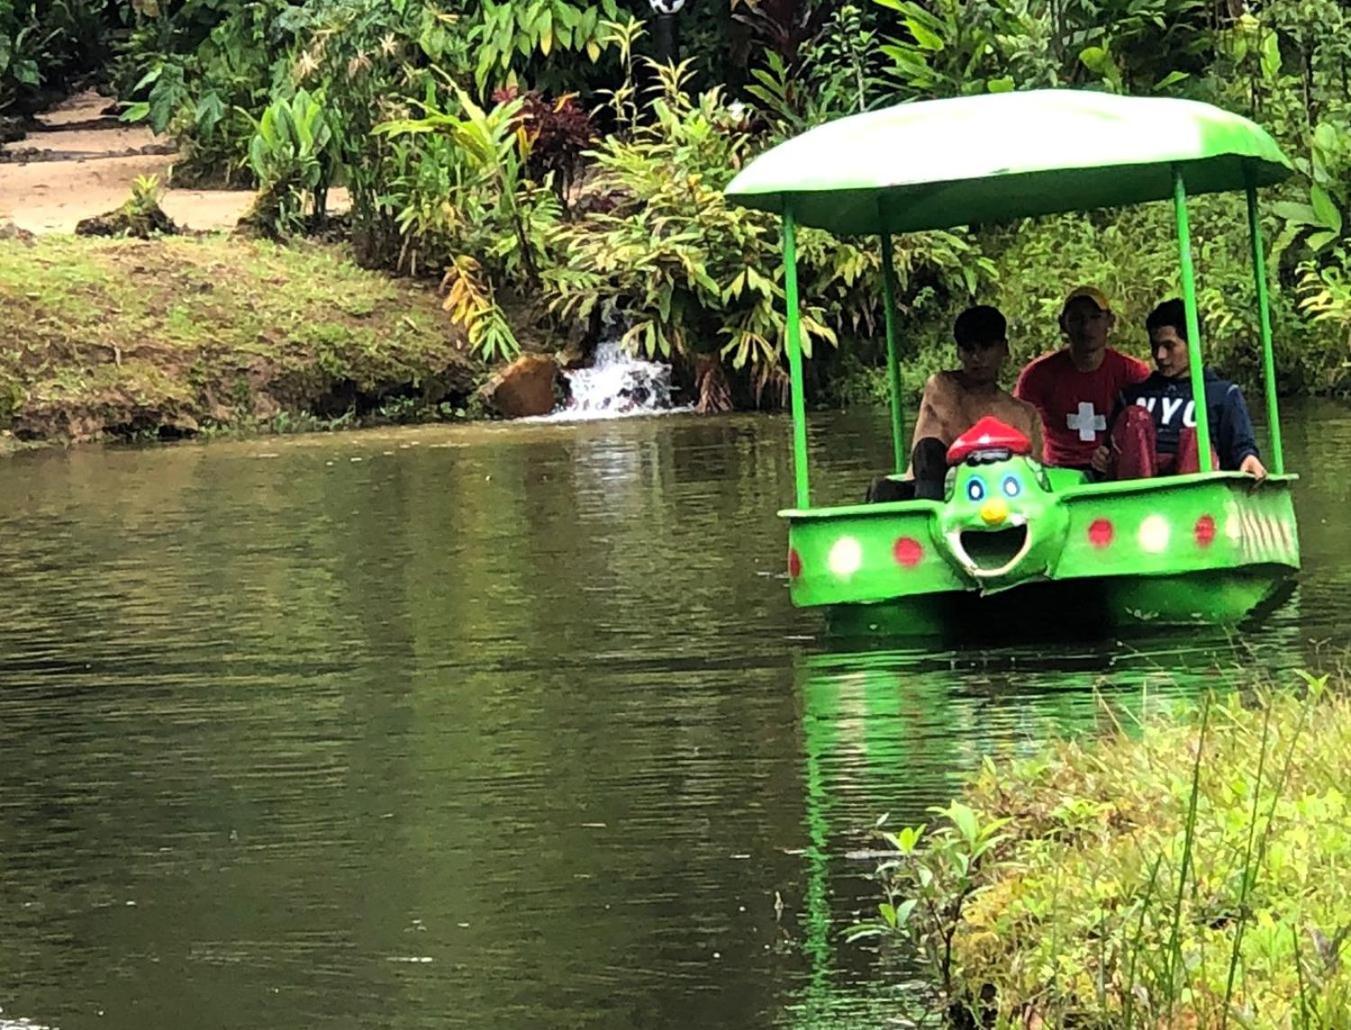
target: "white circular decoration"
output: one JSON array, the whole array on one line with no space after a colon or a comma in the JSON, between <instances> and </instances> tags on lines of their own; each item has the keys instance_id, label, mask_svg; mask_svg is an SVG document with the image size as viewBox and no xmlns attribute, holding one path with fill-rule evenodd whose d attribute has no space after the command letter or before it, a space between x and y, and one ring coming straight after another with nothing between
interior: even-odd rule
<instances>
[{"instance_id":1,"label":"white circular decoration","mask_svg":"<svg viewBox=\"0 0 1351 1030\"><path fill-rule=\"evenodd\" d=\"M673 15L679 12L683 7L687 0L649 0L649 3L654 12L661 15Z\"/></svg>"},{"instance_id":2,"label":"white circular decoration","mask_svg":"<svg viewBox=\"0 0 1351 1030\"><path fill-rule=\"evenodd\" d=\"M862 565L862 549L858 540L854 537L846 536L840 538L832 547L828 555L828 566L831 572L838 577L845 578L852 576Z\"/></svg>"},{"instance_id":3,"label":"white circular decoration","mask_svg":"<svg viewBox=\"0 0 1351 1030\"><path fill-rule=\"evenodd\" d=\"M1167 519L1158 513L1147 517L1141 524L1138 534L1139 545L1144 551L1157 554L1163 552L1168 546L1171 531Z\"/></svg>"}]
</instances>

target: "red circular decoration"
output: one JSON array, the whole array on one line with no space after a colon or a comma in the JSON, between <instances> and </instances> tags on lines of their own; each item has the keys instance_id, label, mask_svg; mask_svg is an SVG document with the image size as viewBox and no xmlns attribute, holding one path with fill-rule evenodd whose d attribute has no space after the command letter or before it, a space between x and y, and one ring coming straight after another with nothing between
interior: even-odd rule
<instances>
[{"instance_id":1,"label":"red circular decoration","mask_svg":"<svg viewBox=\"0 0 1351 1030\"><path fill-rule=\"evenodd\" d=\"M1100 549L1105 548L1111 544L1114 534L1114 528L1110 520L1103 518L1097 518L1088 526L1088 537L1093 546Z\"/></svg>"},{"instance_id":2,"label":"red circular decoration","mask_svg":"<svg viewBox=\"0 0 1351 1030\"><path fill-rule=\"evenodd\" d=\"M922 544L910 537L899 537L893 547L893 557L898 564L908 568L917 565L921 559L923 554Z\"/></svg>"},{"instance_id":3,"label":"red circular decoration","mask_svg":"<svg viewBox=\"0 0 1351 1030\"><path fill-rule=\"evenodd\" d=\"M1216 534L1215 518L1207 514L1198 518L1194 528L1194 535L1197 544L1202 547L1208 547L1213 541Z\"/></svg>"},{"instance_id":4,"label":"red circular decoration","mask_svg":"<svg viewBox=\"0 0 1351 1030\"><path fill-rule=\"evenodd\" d=\"M788 552L788 571L790 578L795 579L801 575L802 569L802 563L798 552L791 547Z\"/></svg>"}]
</instances>

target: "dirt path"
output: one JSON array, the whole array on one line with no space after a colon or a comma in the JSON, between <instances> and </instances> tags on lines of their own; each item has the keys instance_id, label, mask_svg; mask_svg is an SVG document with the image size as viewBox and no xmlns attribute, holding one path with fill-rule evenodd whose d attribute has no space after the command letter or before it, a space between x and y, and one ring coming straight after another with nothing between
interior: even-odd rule
<instances>
[{"instance_id":1,"label":"dirt path","mask_svg":"<svg viewBox=\"0 0 1351 1030\"><path fill-rule=\"evenodd\" d=\"M128 198L132 183L137 176L154 174L167 183L175 155L143 125L123 125L105 114L109 99L88 91L74 96L38 118L42 129L31 132L25 139L0 148L6 156L0 167L0 225L9 222L34 233L72 233L79 220L114 210ZM199 231L232 229L251 204L252 191L168 189L162 202L163 209L180 226ZM342 198L334 197L334 206L340 210Z\"/></svg>"}]
</instances>

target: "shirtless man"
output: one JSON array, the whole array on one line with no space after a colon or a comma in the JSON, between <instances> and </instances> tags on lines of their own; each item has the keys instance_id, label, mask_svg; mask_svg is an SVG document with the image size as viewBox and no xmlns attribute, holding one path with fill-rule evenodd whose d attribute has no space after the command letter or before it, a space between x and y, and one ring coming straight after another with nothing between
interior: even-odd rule
<instances>
[{"instance_id":1,"label":"shirtless man","mask_svg":"<svg viewBox=\"0 0 1351 1030\"><path fill-rule=\"evenodd\" d=\"M1107 440L1107 420L1121 391L1149 377L1150 369L1144 362L1118 352L1106 343L1116 320L1106 296L1093 286L1082 286L1068 294L1058 323L1068 346L1034 360L1021 372L1013 395L1034 405L1040 413L1046 436L1045 461L1049 465L1088 470L1097 448Z\"/></svg>"},{"instance_id":2,"label":"shirtless man","mask_svg":"<svg viewBox=\"0 0 1351 1030\"><path fill-rule=\"evenodd\" d=\"M1042 426L1035 407L1014 397L998 385L998 377L1009 355L1006 318L995 308L986 304L965 309L955 322L953 331L961 369L935 373L926 384L914 429L910 469L907 474L915 479L915 498L942 500L947 470L946 451L955 439L986 415L994 417L1023 433L1032 444L1032 457L1042 459Z\"/></svg>"}]
</instances>

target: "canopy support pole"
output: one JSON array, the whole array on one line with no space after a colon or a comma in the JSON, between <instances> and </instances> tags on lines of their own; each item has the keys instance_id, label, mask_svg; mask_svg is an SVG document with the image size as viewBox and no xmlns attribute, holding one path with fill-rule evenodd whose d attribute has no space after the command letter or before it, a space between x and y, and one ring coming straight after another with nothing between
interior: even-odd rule
<instances>
[{"instance_id":1,"label":"canopy support pole","mask_svg":"<svg viewBox=\"0 0 1351 1030\"><path fill-rule=\"evenodd\" d=\"M1247 183L1246 192L1248 214L1263 360L1264 383L1271 450L1272 471L1277 475L1284 474L1283 450L1279 418L1266 267L1257 200L1256 187L1251 167L1246 168Z\"/></svg>"},{"instance_id":2,"label":"canopy support pole","mask_svg":"<svg viewBox=\"0 0 1351 1030\"><path fill-rule=\"evenodd\" d=\"M790 371L794 453L795 505L800 509L810 508L805 405L800 330L800 323L796 255L796 228L791 203L786 202L783 214L783 242L786 313L786 345Z\"/></svg>"},{"instance_id":3,"label":"canopy support pole","mask_svg":"<svg viewBox=\"0 0 1351 1030\"><path fill-rule=\"evenodd\" d=\"M880 236L881 244L883 279L884 316L891 422L895 471L900 474L905 472L907 464L901 391L902 387L897 349L895 309L895 278L892 235L885 227Z\"/></svg>"},{"instance_id":4,"label":"canopy support pole","mask_svg":"<svg viewBox=\"0 0 1351 1030\"><path fill-rule=\"evenodd\" d=\"M1204 383L1204 371L1196 296L1185 188L1181 167L1173 165L1174 200L1184 305L1186 314L1188 351L1200 468L1203 472L1214 472L1208 409Z\"/></svg>"}]
</instances>

